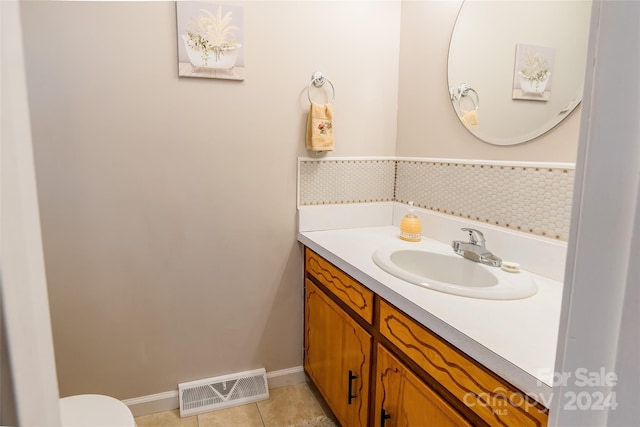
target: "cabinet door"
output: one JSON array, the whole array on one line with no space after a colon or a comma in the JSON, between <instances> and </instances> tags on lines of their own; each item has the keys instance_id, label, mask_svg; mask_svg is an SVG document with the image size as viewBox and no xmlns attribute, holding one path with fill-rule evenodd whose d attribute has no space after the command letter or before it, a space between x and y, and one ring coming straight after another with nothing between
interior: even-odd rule
<instances>
[{"instance_id":1,"label":"cabinet door","mask_svg":"<svg viewBox=\"0 0 640 427\"><path fill-rule=\"evenodd\" d=\"M352 319L323 292L307 279L305 289L305 355L304 362L305 370L323 396L343 427L367 426L369 385L369 370L371 355L371 336Z\"/></svg>"},{"instance_id":2,"label":"cabinet door","mask_svg":"<svg viewBox=\"0 0 640 427\"><path fill-rule=\"evenodd\" d=\"M414 426L427 427L470 426L470 424L429 387L425 384L403 364L383 347L378 345L376 377L376 401L374 426L395 427Z\"/></svg>"}]
</instances>

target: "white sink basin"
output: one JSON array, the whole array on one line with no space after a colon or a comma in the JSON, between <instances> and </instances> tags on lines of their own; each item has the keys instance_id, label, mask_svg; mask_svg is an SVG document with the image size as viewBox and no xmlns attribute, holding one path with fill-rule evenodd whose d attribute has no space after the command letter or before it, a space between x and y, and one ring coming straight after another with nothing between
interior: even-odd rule
<instances>
[{"instance_id":1,"label":"white sink basin","mask_svg":"<svg viewBox=\"0 0 640 427\"><path fill-rule=\"evenodd\" d=\"M536 294L537 287L531 276L525 272L512 273L506 272L496 267L492 267L468 260L453 253L445 254L423 248L415 248L393 245L376 250L373 255L373 260L378 267L390 274L409 283L445 293L474 298L500 300L510 300L527 298Z\"/></svg>"}]
</instances>

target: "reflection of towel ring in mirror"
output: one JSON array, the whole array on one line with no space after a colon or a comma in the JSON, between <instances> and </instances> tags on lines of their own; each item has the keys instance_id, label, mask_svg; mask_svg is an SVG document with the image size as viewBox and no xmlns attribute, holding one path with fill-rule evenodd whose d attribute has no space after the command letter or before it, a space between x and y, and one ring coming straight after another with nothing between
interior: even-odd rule
<instances>
[{"instance_id":1,"label":"reflection of towel ring in mirror","mask_svg":"<svg viewBox=\"0 0 640 427\"><path fill-rule=\"evenodd\" d=\"M476 111L478 110L479 104L479 96L477 92L472 88L465 83L462 83L458 89L460 94L458 98L459 103L463 98L468 96L468 98L473 104ZM475 96L475 101L471 94L471 93Z\"/></svg>"},{"instance_id":2,"label":"reflection of towel ring in mirror","mask_svg":"<svg viewBox=\"0 0 640 427\"><path fill-rule=\"evenodd\" d=\"M457 90L453 88L449 89L451 100L457 104L459 110L461 110L461 102L463 98L468 99L472 102L473 106L473 110L464 110L467 111L477 111L479 107L479 96L477 92L466 83L462 83ZM473 94L475 96L470 96Z\"/></svg>"},{"instance_id":3,"label":"reflection of towel ring in mirror","mask_svg":"<svg viewBox=\"0 0 640 427\"><path fill-rule=\"evenodd\" d=\"M307 93L310 104L313 102L310 95L311 85L316 86L314 87L319 88L323 86L326 81L331 87L332 91L332 95L329 103L332 104L335 97L335 89L333 85L330 80L329 80L323 76L322 72L318 71L313 73L310 83L309 82Z\"/></svg>"}]
</instances>

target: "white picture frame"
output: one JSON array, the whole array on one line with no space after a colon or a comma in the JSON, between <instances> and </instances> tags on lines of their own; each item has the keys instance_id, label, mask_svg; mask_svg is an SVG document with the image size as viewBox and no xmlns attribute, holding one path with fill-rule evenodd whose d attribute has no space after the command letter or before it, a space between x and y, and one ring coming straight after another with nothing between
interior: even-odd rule
<instances>
[{"instance_id":1,"label":"white picture frame","mask_svg":"<svg viewBox=\"0 0 640 427\"><path fill-rule=\"evenodd\" d=\"M184 77L192 77L234 80L244 80L245 75L244 58L244 45L243 7L235 5L227 5L215 2L186 0L176 2L178 55L178 75Z\"/></svg>"},{"instance_id":2,"label":"white picture frame","mask_svg":"<svg viewBox=\"0 0 640 427\"><path fill-rule=\"evenodd\" d=\"M551 94L555 48L525 44L516 44L512 99L519 100L549 101Z\"/></svg>"}]
</instances>

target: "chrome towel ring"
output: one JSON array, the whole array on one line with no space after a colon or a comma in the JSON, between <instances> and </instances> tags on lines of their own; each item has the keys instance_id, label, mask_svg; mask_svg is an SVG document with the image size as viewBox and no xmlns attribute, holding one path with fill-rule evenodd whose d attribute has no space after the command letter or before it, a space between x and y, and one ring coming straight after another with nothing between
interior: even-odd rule
<instances>
[{"instance_id":1,"label":"chrome towel ring","mask_svg":"<svg viewBox=\"0 0 640 427\"><path fill-rule=\"evenodd\" d=\"M317 71L312 74L310 84L309 82L307 93L310 104L313 102L311 98L310 91L312 85L318 88L322 87L326 82L331 86L332 94L329 104L333 103L335 96L335 88L331 81L323 76L322 72Z\"/></svg>"}]
</instances>

